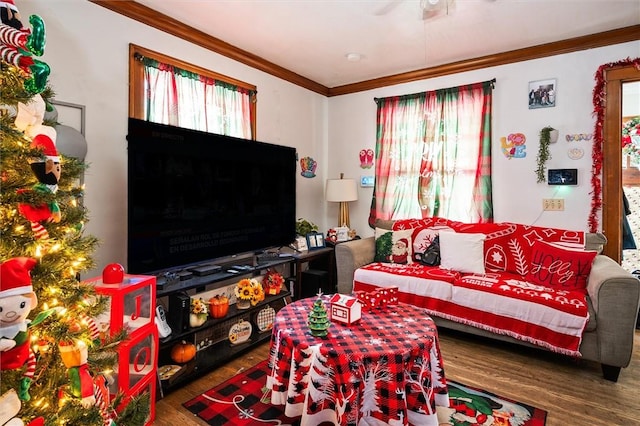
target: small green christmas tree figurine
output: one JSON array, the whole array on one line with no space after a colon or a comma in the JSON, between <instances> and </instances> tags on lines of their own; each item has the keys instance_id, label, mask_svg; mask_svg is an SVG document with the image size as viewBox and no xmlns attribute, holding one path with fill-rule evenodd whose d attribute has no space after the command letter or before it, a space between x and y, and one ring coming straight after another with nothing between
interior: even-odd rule
<instances>
[{"instance_id":1,"label":"small green christmas tree figurine","mask_svg":"<svg viewBox=\"0 0 640 426\"><path fill-rule=\"evenodd\" d=\"M312 310L309 315L308 324L312 335L318 337L323 337L327 336L330 325L330 321L329 321L326 308L322 299L322 292L320 291L317 295L318 297L314 303Z\"/></svg>"}]
</instances>

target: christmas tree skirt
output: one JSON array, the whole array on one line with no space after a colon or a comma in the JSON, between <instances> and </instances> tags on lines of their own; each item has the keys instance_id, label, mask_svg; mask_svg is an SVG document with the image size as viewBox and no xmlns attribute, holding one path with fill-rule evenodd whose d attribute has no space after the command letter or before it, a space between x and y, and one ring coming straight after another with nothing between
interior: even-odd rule
<instances>
[{"instance_id":1,"label":"christmas tree skirt","mask_svg":"<svg viewBox=\"0 0 640 426\"><path fill-rule=\"evenodd\" d=\"M269 401L270 394L264 388L269 368L266 360L185 403L185 407L210 425L243 426L266 424L274 424L274 420L280 420L282 424L299 425L301 420L285 417L282 406L272 406ZM487 426L491 425L518 426L544 426L546 421L546 411L449 380L450 408L438 408L438 417L441 425L476 425Z\"/></svg>"}]
</instances>

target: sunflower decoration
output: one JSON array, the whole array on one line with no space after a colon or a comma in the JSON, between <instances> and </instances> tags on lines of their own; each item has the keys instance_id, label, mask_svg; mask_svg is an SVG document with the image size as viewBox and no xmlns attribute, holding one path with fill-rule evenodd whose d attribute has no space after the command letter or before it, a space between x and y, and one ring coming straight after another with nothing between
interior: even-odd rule
<instances>
[{"instance_id":1,"label":"sunflower decoration","mask_svg":"<svg viewBox=\"0 0 640 426\"><path fill-rule=\"evenodd\" d=\"M191 304L190 313L202 318L206 319L208 311L206 302L201 298L191 298Z\"/></svg>"},{"instance_id":2,"label":"sunflower decoration","mask_svg":"<svg viewBox=\"0 0 640 426\"><path fill-rule=\"evenodd\" d=\"M250 301L251 305L255 306L265 298L264 291L261 284L258 280L254 279L241 279L237 284L234 290L235 295L239 300Z\"/></svg>"},{"instance_id":3,"label":"sunflower decoration","mask_svg":"<svg viewBox=\"0 0 640 426\"><path fill-rule=\"evenodd\" d=\"M192 327L199 327L205 323L207 319L208 314L207 306L205 302L202 298L195 297L191 299L190 307L189 324Z\"/></svg>"}]
</instances>

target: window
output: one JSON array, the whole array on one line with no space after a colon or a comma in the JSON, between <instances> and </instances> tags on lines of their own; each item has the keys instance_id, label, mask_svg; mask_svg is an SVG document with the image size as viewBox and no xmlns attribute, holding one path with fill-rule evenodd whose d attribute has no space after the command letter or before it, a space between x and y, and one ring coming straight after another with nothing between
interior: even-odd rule
<instances>
[{"instance_id":1,"label":"window","mask_svg":"<svg viewBox=\"0 0 640 426\"><path fill-rule=\"evenodd\" d=\"M255 140L256 87L251 85L131 44L130 49L130 116L136 118L170 125Z\"/></svg>"},{"instance_id":2,"label":"window","mask_svg":"<svg viewBox=\"0 0 640 426\"><path fill-rule=\"evenodd\" d=\"M376 219L396 219L430 217L440 217L466 222L489 222L493 219L491 192L491 105L494 80L465 86L407 95L377 99L376 174L369 224L374 228Z\"/></svg>"}]
</instances>

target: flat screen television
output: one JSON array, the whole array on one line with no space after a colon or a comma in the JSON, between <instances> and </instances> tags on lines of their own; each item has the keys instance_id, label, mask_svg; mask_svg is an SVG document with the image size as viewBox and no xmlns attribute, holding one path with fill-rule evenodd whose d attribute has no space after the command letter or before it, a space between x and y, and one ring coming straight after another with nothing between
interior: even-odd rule
<instances>
[{"instance_id":1,"label":"flat screen television","mask_svg":"<svg viewBox=\"0 0 640 426\"><path fill-rule=\"evenodd\" d=\"M128 240L127 271L134 274L166 271L215 259L253 251L258 252L272 247L288 245L295 239L296 173L296 152L294 148L164 125L131 118L128 124Z\"/></svg>"}]
</instances>

